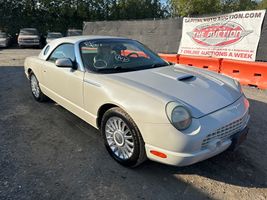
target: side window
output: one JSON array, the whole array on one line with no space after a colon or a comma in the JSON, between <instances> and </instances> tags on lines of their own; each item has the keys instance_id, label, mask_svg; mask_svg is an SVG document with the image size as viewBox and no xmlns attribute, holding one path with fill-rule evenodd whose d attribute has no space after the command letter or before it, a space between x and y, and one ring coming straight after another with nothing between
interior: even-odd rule
<instances>
[{"instance_id":1,"label":"side window","mask_svg":"<svg viewBox=\"0 0 267 200\"><path fill-rule=\"evenodd\" d=\"M72 60L74 63L75 59L74 46L73 44L63 44L59 46L53 51L53 52L50 56L48 60L49 61L54 62L58 59L63 58L68 58Z\"/></svg>"}]
</instances>

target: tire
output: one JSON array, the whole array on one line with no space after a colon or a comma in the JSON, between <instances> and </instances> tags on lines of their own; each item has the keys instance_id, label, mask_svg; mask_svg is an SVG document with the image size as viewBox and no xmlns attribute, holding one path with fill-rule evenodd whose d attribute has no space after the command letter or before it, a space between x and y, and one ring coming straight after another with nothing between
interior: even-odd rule
<instances>
[{"instance_id":1,"label":"tire","mask_svg":"<svg viewBox=\"0 0 267 200\"><path fill-rule=\"evenodd\" d=\"M135 167L139 165L146 160L145 145L139 130L138 128L132 119L126 112L116 106L115 108L112 108L105 113L102 119L101 126L101 131L105 146L110 155L119 163L124 166L131 167Z\"/></svg>"},{"instance_id":2,"label":"tire","mask_svg":"<svg viewBox=\"0 0 267 200\"><path fill-rule=\"evenodd\" d=\"M39 86L39 83L36 77L32 72L30 75L30 85L32 94L35 100L39 102L44 102L48 100L48 97L44 94L42 92Z\"/></svg>"}]
</instances>

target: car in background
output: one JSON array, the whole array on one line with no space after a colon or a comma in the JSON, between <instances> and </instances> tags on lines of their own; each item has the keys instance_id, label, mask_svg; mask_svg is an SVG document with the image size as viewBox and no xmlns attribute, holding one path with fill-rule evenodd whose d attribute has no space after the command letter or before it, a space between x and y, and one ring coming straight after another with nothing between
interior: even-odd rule
<instances>
[{"instance_id":1,"label":"car in background","mask_svg":"<svg viewBox=\"0 0 267 200\"><path fill-rule=\"evenodd\" d=\"M30 82L30 86L34 99L40 102L50 98L101 131L104 144L112 157L122 165L135 167L147 159L171 165L182 166L190 165L214 156L228 149L235 149L245 140L248 133L247 125L250 117L249 112L249 103L242 90L239 82L227 76L195 67L190 67L179 64L174 65L166 62L156 54L137 41L125 38L105 36L77 36L58 39L46 45L37 57L28 57L25 61L25 73Z\"/></svg>"},{"instance_id":2,"label":"car in background","mask_svg":"<svg viewBox=\"0 0 267 200\"><path fill-rule=\"evenodd\" d=\"M48 32L47 35L46 39L46 43L48 43L55 39L57 39L63 37L62 33L58 32Z\"/></svg>"},{"instance_id":3,"label":"car in background","mask_svg":"<svg viewBox=\"0 0 267 200\"><path fill-rule=\"evenodd\" d=\"M82 35L82 30L80 29L68 29L67 32L67 36L78 36Z\"/></svg>"},{"instance_id":4,"label":"car in background","mask_svg":"<svg viewBox=\"0 0 267 200\"><path fill-rule=\"evenodd\" d=\"M0 47L8 47L10 44L11 39L10 34L9 36L6 32L0 31Z\"/></svg>"},{"instance_id":5,"label":"car in background","mask_svg":"<svg viewBox=\"0 0 267 200\"><path fill-rule=\"evenodd\" d=\"M35 28L24 28L20 30L18 37L18 43L19 47L41 47L41 38L39 33L37 29Z\"/></svg>"}]
</instances>

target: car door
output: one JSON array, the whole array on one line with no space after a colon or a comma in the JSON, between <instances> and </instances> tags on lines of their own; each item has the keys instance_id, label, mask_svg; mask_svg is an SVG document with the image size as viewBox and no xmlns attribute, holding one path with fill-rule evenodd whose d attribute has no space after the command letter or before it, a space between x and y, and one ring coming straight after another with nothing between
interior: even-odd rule
<instances>
[{"instance_id":1,"label":"car door","mask_svg":"<svg viewBox=\"0 0 267 200\"><path fill-rule=\"evenodd\" d=\"M83 105L83 84L84 72L80 71L79 69L75 70L71 68L66 68L58 67L55 63L57 59L64 58L69 58L75 65L75 59L74 44L65 43L67 44L62 44L55 49L48 58L45 63L42 67L44 83L43 84L49 94L50 97L65 107L69 108L73 111L78 109L82 109Z\"/></svg>"}]
</instances>

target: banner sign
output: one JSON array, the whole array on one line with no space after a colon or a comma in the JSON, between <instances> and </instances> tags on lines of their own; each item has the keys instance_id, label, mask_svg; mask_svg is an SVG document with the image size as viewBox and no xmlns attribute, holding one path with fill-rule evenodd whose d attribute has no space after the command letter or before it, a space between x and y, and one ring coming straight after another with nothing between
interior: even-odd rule
<instances>
[{"instance_id":1,"label":"banner sign","mask_svg":"<svg viewBox=\"0 0 267 200\"><path fill-rule=\"evenodd\" d=\"M255 61L258 44L260 37L262 24L265 14L265 10L259 10L255 11L246 11L227 14L219 16L199 18L183 18L183 28L182 37L178 53L179 54L197 56L203 56L234 59L236 60Z\"/></svg>"}]
</instances>

